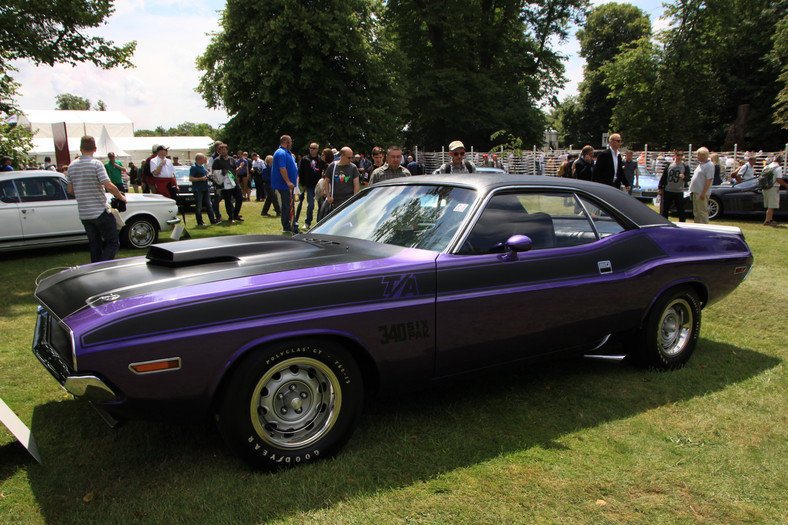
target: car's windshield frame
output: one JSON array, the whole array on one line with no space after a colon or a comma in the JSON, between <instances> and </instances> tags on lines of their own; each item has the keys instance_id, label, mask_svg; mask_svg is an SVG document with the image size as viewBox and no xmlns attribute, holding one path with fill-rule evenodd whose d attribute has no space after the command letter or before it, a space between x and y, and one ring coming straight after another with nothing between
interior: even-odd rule
<instances>
[{"instance_id":1,"label":"car's windshield frame","mask_svg":"<svg viewBox=\"0 0 788 525\"><path fill-rule=\"evenodd\" d=\"M337 235L409 248L423 249L438 252L447 252L454 246L458 237L464 230L469 218L475 214L479 199L478 191L471 186L427 183L400 185L384 184L367 188L354 197L313 228L311 234ZM361 224L356 221L370 207L372 219ZM397 228L405 225L405 221L410 221L407 228ZM411 215L404 215L409 207Z\"/></svg>"}]
</instances>

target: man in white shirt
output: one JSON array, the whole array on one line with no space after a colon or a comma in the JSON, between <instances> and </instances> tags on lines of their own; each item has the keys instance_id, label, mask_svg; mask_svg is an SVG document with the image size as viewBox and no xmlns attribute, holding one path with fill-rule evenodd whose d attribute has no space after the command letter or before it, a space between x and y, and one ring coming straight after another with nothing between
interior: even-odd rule
<instances>
[{"instance_id":1,"label":"man in white shirt","mask_svg":"<svg viewBox=\"0 0 788 525\"><path fill-rule=\"evenodd\" d=\"M788 184L783 177L782 165L783 161L782 155L777 155L772 163L767 166L773 170L774 183L772 187L763 190L763 202L766 209L766 216L764 225L771 226L778 225L774 219L774 210L779 208L780 195L779 192L781 188L788 189Z\"/></svg>"},{"instance_id":2,"label":"man in white shirt","mask_svg":"<svg viewBox=\"0 0 788 525\"><path fill-rule=\"evenodd\" d=\"M161 145L157 147L156 156L151 159L150 164L150 168L155 186L156 193L157 193L172 199L173 194L169 191L172 187L177 194L178 188L174 173L174 169L173 162L166 157L168 151L167 147Z\"/></svg>"},{"instance_id":3,"label":"man in white shirt","mask_svg":"<svg viewBox=\"0 0 788 525\"><path fill-rule=\"evenodd\" d=\"M747 160L748 160L738 171L733 177L738 182L742 182L751 179L755 177L755 171L754 169L756 161L756 157L753 153Z\"/></svg>"},{"instance_id":4,"label":"man in white shirt","mask_svg":"<svg viewBox=\"0 0 788 525\"><path fill-rule=\"evenodd\" d=\"M698 149L696 153L699 163L695 170L690 183L690 189L695 223L709 224L708 211L708 199L709 191L713 181L714 175L714 166L709 159L709 150L704 147Z\"/></svg>"}]
</instances>

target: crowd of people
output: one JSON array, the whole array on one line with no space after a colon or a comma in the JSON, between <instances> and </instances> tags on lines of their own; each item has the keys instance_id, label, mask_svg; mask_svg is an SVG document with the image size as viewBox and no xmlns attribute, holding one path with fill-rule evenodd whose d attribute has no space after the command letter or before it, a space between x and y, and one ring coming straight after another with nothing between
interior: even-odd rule
<instances>
[{"instance_id":1,"label":"crowd of people","mask_svg":"<svg viewBox=\"0 0 788 525\"><path fill-rule=\"evenodd\" d=\"M293 141L289 135L281 135L278 149L263 160L259 154L239 150L231 157L228 145L217 141L212 155L197 154L189 172L195 203L195 215L198 226L206 228L202 212L207 212L209 224L243 222L242 203L250 200L254 186L256 202L263 202L261 216L268 216L271 207L281 219L283 235L300 233L299 222L305 200L306 204L304 227L308 230L313 223L352 197L365 185L372 185L394 178L423 174L424 168L398 146L372 148L370 161L347 146L340 149L324 148L314 142L309 145L308 154L298 158L292 151ZM76 196L80 215L90 243L91 261L113 259L119 245L115 220L103 194L110 192L119 202L125 202L126 178L135 192L151 192L175 198L179 191L174 168L180 165L178 157L170 157L167 146L156 145L138 169L131 161L126 168L110 151L106 164L94 159L96 145L94 137L82 137L79 157L67 167L58 170L66 173L70 192ZM766 217L764 225L775 226L774 210L779 208L779 189L788 187L782 171L783 157L779 155L771 157L756 176L756 155L748 155L741 166L729 163L702 146L696 151L697 165L692 173L682 151L676 150L672 156L658 158L660 211L665 218L674 207L681 222L685 221L684 194L689 189L695 223L708 223L708 202L711 185L723 183L723 173L729 173L734 183L768 176L770 181L762 184ZM639 184L638 164L631 149L621 154L622 139L619 133L609 136L609 147L599 153L587 144L576 158L569 154L557 171L557 175L620 187L629 192ZM450 160L439 167L437 173L467 174L476 172L476 166L468 158L464 144L457 139L449 144ZM504 168L496 155L484 155L483 165ZM12 170L10 159L5 156L0 164L0 171ZM48 156L42 169L56 170Z\"/></svg>"},{"instance_id":2,"label":"crowd of people","mask_svg":"<svg viewBox=\"0 0 788 525\"><path fill-rule=\"evenodd\" d=\"M241 214L243 202L251 200L252 185L255 191L255 201L264 203L260 215L270 216L271 207L281 221L283 235L300 233L299 221L304 210L304 228L309 229L313 223L353 196L363 187L393 178L423 174L423 168L415 161L412 153L406 154L400 146L373 147L370 160L346 146L338 150L331 148L320 149L320 145L314 141L309 146L307 155L297 157L292 151L293 141L289 135L281 135L278 149L264 159L257 153L240 151L230 157L228 145L217 141L209 158L201 154L196 156L189 176L195 199L195 215L198 226L208 226L203 220L203 211L207 212L210 224L217 224L225 220L231 223L245 221ZM177 193L178 188L166 156L166 147L159 145L153 155L144 162L141 171L128 173L132 185L141 184L143 192L149 190L169 196ZM453 159L441 167L441 173L475 173L475 165L464 159L466 151L462 141L453 141L449 146ZM220 201L224 201L224 217Z\"/></svg>"},{"instance_id":3,"label":"crowd of people","mask_svg":"<svg viewBox=\"0 0 788 525\"><path fill-rule=\"evenodd\" d=\"M738 165L735 159L722 159L718 153L711 153L705 146L696 150L697 165L693 171L684 160L684 152L680 150L673 151L673 156L658 156L652 168L660 178L658 188L660 199L660 213L667 219L671 210L675 208L681 222L685 222L685 189L689 191L695 223L709 223L708 206L710 190L713 185L721 185L725 179L724 174L729 173L731 182L735 184L755 178L757 158L756 154L747 154L743 165ZM619 150L623 142L619 133L610 134L608 149L597 153L591 145L583 147L578 158L568 155L556 172L558 176L582 179L624 188L631 194L633 188L639 186L639 176L638 163L632 150L628 150L622 155ZM774 210L779 208L779 188L788 189L788 182L783 178L782 167L784 159L780 154L768 157L757 177L770 176L772 180L762 185L766 215L764 225L775 226Z\"/></svg>"}]
</instances>

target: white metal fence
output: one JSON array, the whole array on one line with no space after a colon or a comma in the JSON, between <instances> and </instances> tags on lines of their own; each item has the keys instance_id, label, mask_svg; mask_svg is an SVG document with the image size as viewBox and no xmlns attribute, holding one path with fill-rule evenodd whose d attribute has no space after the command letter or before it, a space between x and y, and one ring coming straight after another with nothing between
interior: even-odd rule
<instances>
[{"instance_id":1,"label":"white metal fence","mask_svg":"<svg viewBox=\"0 0 788 525\"><path fill-rule=\"evenodd\" d=\"M465 159L471 161L477 166L483 166L486 154L489 163L495 154L502 162L506 171L513 174L557 176L561 163L566 160L568 154L579 156L581 150L538 150L524 151L518 155L501 151L476 151L472 148L466 152ZM756 157L756 173L766 165L769 158L778 154L784 155L783 169L786 173L786 162L788 162L788 143L785 150L773 152L756 151L743 151L735 147L733 151L716 152L719 156L723 180L729 180L731 173L743 164L751 155ZM664 168L673 158L673 151L650 151L646 149L641 151L633 151L633 159L656 175L661 175ZM431 173L445 163L450 161L451 157L446 150L427 152L416 150L418 161L424 168L424 173ZM690 144L685 152L685 158L692 170L697 164L696 147ZM687 156L687 149L692 153Z\"/></svg>"}]
</instances>

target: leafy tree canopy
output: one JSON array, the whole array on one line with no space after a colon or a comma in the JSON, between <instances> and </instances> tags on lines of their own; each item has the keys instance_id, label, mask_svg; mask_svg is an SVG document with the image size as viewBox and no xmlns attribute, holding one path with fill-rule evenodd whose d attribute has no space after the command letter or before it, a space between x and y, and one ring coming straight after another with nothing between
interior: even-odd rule
<instances>
[{"instance_id":1,"label":"leafy tree canopy","mask_svg":"<svg viewBox=\"0 0 788 525\"><path fill-rule=\"evenodd\" d=\"M630 146L640 148L646 143L655 148L681 147L690 143L715 148L733 148L781 149L788 140L788 118L784 117L788 102L788 47L784 43L788 34L788 3L782 0L677 0L664 6L670 27L655 37L647 34L617 46L610 45L611 28L638 28L637 17L630 23L612 23L609 16L601 17L605 22L600 29L597 16L602 10L623 13L637 8L608 4L593 9L585 27L578 35L587 64L578 99L565 102L567 109L558 113L561 131L569 142L585 142L587 137L596 142L602 131L621 131Z\"/></svg>"},{"instance_id":2,"label":"leafy tree canopy","mask_svg":"<svg viewBox=\"0 0 788 525\"><path fill-rule=\"evenodd\" d=\"M529 141L541 141L545 121L539 103L551 100L564 81L562 58L551 46L567 39L569 22L578 19L587 0L543 0L535 3L518 0L473 0L459 5L451 0L390 0L384 5L376 0L343 0L288 2L282 0L228 0L219 31L197 65L204 72L198 90L210 107L224 106L233 117L225 128L228 140L248 148L276 147L279 135L286 133L294 137L295 149L303 151L310 140L337 147L347 144L366 148L406 138L430 147L441 147L458 138L478 147L489 145L492 133L502 129Z\"/></svg>"},{"instance_id":3,"label":"leafy tree canopy","mask_svg":"<svg viewBox=\"0 0 788 525\"><path fill-rule=\"evenodd\" d=\"M603 66L616 61L621 53L641 40L651 35L651 26L649 16L636 6L614 2L597 6L590 10L584 26L576 34L581 46L580 55L586 59L584 78L578 88L579 93L577 99L569 104L577 104L577 109L561 113L565 117L572 117L571 121L564 122L559 128L566 142L577 144L588 144L600 146L603 133L613 131L611 127L611 119L616 102L621 99L622 94L610 88L606 81L608 72Z\"/></svg>"},{"instance_id":4,"label":"leafy tree canopy","mask_svg":"<svg viewBox=\"0 0 788 525\"><path fill-rule=\"evenodd\" d=\"M528 143L541 143L545 124L544 115L540 108L541 102L552 100L556 91L565 81L562 58L550 45L554 42L562 42L567 38L569 22L578 20L586 3L579 0L545 0L541 2L524 2L520 0L475 0L464 3L460 9L454 0L390 0L385 19L395 37L395 44L404 57L407 77L416 81L409 83L405 96L410 138L430 148L446 147L451 140L460 139L481 148L489 147L492 135L501 130Z\"/></svg>"},{"instance_id":5,"label":"leafy tree canopy","mask_svg":"<svg viewBox=\"0 0 788 525\"><path fill-rule=\"evenodd\" d=\"M219 130L206 123L201 123L185 122L177 126L165 129L163 126L159 126L152 130L139 129L135 131L134 135L138 137L165 136L207 136L216 139L219 134Z\"/></svg>"},{"instance_id":6,"label":"leafy tree canopy","mask_svg":"<svg viewBox=\"0 0 788 525\"><path fill-rule=\"evenodd\" d=\"M136 46L136 41L119 46L103 38L87 36L83 31L87 28L97 27L113 13L113 0L4 0L0 9L0 116L19 112L14 101L19 86L13 79L14 68L11 62L18 59L27 59L36 64L53 65L57 63L76 64L84 61L106 69L116 67L132 67L130 60ZM0 141L4 143L15 142L6 130L0 130ZM31 149L30 142L17 144L24 151Z\"/></svg>"},{"instance_id":7,"label":"leafy tree canopy","mask_svg":"<svg viewBox=\"0 0 788 525\"><path fill-rule=\"evenodd\" d=\"M78 110L85 111L90 110L91 106L90 99L67 93L65 94L56 95L56 110Z\"/></svg>"},{"instance_id":8,"label":"leafy tree canopy","mask_svg":"<svg viewBox=\"0 0 788 525\"><path fill-rule=\"evenodd\" d=\"M284 0L228 0L219 28L197 65L204 73L197 88L210 107L224 107L233 116L223 130L230 145L261 151L272 151L278 146L280 135L287 134L293 137L295 150L305 152L310 141L339 148L348 144L364 146L391 141L403 125L394 110L401 100L389 83L390 71L383 67L382 53L376 40L380 27L374 11L381 6L370 0L334 0L293 2Z\"/></svg>"}]
</instances>

